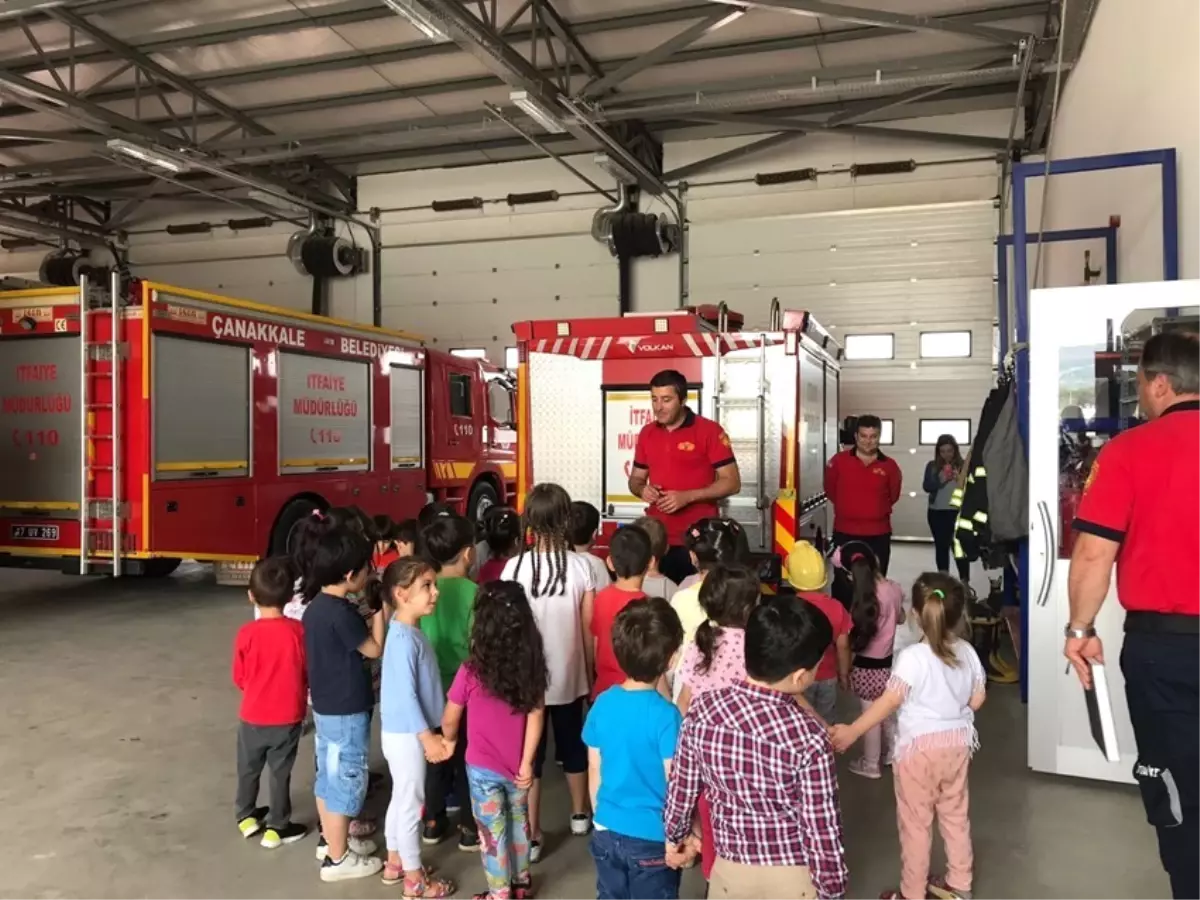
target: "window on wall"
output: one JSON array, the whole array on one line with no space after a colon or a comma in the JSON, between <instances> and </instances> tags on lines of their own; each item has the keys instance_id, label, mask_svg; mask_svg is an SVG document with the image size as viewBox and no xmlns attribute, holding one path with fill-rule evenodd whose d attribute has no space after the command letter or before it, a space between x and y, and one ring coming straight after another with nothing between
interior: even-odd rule
<instances>
[{"instance_id":1,"label":"window on wall","mask_svg":"<svg viewBox=\"0 0 1200 900\"><path fill-rule=\"evenodd\" d=\"M970 358L972 351L972 336L970 331L951 331L921 332L920 337L920 358Z\"/></svg>"},{"instance_id":2,"label":"window on wall","mask_svg":"<svg viewBox=\"0 0 1200 900\"><path fill-rule=\"evenodd\" d=\"M890 419L881 419L880 444L889 446L894 444L894 420Z\"/></svg>"},{"instance_id":3,"label":"window on wall","mask_svg":"<svg viewBox=\"0 0 1200 900\"><path fill-rule=\"evenodd\" d=\"M938 438L944 434L951 434L960 445L968 445L971 441L971 419L921 419L919 423L919 440L921 445L933 446L937 444Z\"/></svg>"},{"instance_id":4,"label":"window on wall","mask_svg":"<svg viewBox=\"0 0 1200 900\"><path fill-rule=\"evenodd\" d=\"M505 368L509 370L517 370L519 363L519 355L517 347L511 346L505 348Z\"/></svg>"},{"instance_id":5,"label":"window on wall","mask_svg":"<svg viewBox=\"0 0 1200 900\"><path fill-rule=\"evenodd\" d=\"M448 382L450 406L450 412L452 416L461 417L468 417L472 416L471 391L471 376L463 374L451 373L448 377Z\"/></svg>"},{"instance_id":6,"label":"window on wall","mask_svg":"<svg viewBox=\"0 0 1200 900\"><path fill-rule=\"evenodd\" d=\"M486 349L482 348L458 348L450 350L450 354L461 358L476 359L486 359L487 355Z\"/></svg>"},{"instance_id":7,"label":"window on wall","mask_svg":"<svg viewBox=\"0 0 1200 900\"><path fill-rule=\"evenodd\" d=\"M844 338L844 359L849 360L881 360L894 358L894 334L847 334Z\"/></svg>"}]
</instances>

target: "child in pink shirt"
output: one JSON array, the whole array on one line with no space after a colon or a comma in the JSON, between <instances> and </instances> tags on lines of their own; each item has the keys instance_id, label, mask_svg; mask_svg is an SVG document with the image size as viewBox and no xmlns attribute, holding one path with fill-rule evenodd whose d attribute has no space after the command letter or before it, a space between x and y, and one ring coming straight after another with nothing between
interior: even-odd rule
<instances>
[{"instance_id":1,"label":"child in pink shirt","mask_svg":"<svg viewBox=\"0 0 1200 900\"><path fill-rule=\"evenodd\" d=\"M854 656L850 676L851 689L860 702L864 711L885 692L890 676L896 628L901 619L904 593L900 585L885 578L881 573L874 553L866 543L854 541L842 546L834 563L845 569L853 585L853 598L850 609L853 624L850 634L850 648ZM881 763L889 758L893 725L890 719L867 730L862 739L862 756L852 762L848 768L855 774L872 779L881 778ZM890 747L884 751L885 739Z\"/></svg>"},{"instance_id":2,"label":"child in pink shirt","mask_svg":"<svg viewBox=\"0 0 1200 900\"><path fill-rule=\"evenodd\" d=\"M452 745L459 739L464 720L467 733L466 764L472 810L478 826L487 890L474 896L486 900L521 900L532 896L530 869L531 842L528 792L534 781L533 764L543 729L548 678L541 635L523 587L513 581L493 581L482 586L475 599L469 656L460 668L449 691L442 723L443 738Z\"/></svg>"},{"instance_id":3,"label":"child in pink shirt","mask_svg":"<svg viewBox=\"0 0 1200 900\"><path fill-rule=\"evenodd\" d=\"M677 701L681 713L686 715L692 701L701 694L743 682L747 676L745 665L745 626L760 599L760 584L755 574L744 566L717 564L707 572L700 588L699 603L707 618L697 629L694 640L686 645L679 671L679 678L683 685ZM716 859L712 833L710 804L702 793L697 806L701 835L701 859L703 876L708 879Z\"/></svg>"}]
</instances>

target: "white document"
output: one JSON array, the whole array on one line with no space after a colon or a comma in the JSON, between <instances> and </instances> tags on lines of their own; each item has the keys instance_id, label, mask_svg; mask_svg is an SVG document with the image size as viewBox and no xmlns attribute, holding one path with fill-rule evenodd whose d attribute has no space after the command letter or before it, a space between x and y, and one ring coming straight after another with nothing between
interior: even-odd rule
<instances>
[{"instance_id":1,"label":"white document","mask_svg":"<svg viewBox=\"0 0 1200 900\"><path fill-rule=\"evenodd\" d=\"M1120 754L1117 742L1116 728L1108 679L1105 667L1102 663L1091 662L1092 688L1084 692L1092 736L1108 761L1115 763L1120 762Z\"/></svg>"}]
</instances>

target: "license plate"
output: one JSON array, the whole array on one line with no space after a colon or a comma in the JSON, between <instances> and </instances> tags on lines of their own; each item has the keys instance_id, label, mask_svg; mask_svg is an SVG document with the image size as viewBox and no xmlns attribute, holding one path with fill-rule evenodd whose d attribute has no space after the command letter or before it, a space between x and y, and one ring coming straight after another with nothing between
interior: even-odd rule
<instances>
[{"instance_id":1,"label":"license plate","mask_svg":"<svg viewBox=\"0 0 1200 900\"><path fill-rule=\"evenodd\" d=\"M18 540L47 541L55 541L59 540L60 533L58 525L43 525L13 524L10 529L11 537Z\"/></svg>"}]
</instances>

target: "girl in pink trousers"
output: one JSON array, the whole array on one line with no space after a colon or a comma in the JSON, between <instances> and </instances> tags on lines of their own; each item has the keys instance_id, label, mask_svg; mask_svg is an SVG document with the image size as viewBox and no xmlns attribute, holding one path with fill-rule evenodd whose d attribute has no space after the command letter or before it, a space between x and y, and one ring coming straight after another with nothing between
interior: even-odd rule
<instances>
[{"instance_id":1,"label":"girl in pink trousers","mask_svg":"<svg viewBox=\"0 0 1200 900\"><path fill-rule=\"evenodd\" d=\"M962 583L943 574L925 573L915 583L912 590L913 610L924 636L921 642L904 649L895 660L885 692L851 726L834 726L829 733L836 751L844 753L858 738L896 712L898 716L893 772L901 853L901 888L884 893L882 897L917 899L928 895L946 899L972 897L973 858L968 811L968 771L970 758L979 745L973 717L985 700L986 675L973 646L953 633L963 614L966 598ZM936 814L949 868L944 876L929 878L933 820Z\"/></svg>"}]
</instances>

